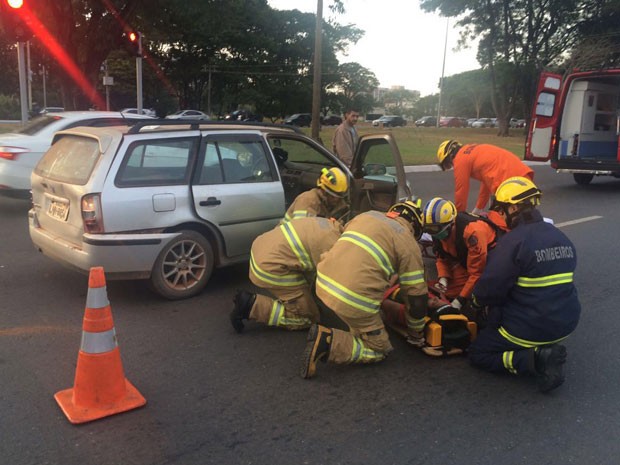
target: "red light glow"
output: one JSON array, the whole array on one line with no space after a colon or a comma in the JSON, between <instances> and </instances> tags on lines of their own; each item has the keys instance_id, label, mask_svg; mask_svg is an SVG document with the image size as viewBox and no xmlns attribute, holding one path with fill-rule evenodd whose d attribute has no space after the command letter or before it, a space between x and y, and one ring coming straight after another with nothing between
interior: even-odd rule
<instances>
[{"instance_id":1,"label":"red light glow","mask_svg":"<svg viewBox=\"0 0 620 465\"><path fill-rule=\"evenodd\" d=\"M14 9L18 9L22 8L23 4L23 0L6 0L8 6Z\"/></svg>"}]
</instances>

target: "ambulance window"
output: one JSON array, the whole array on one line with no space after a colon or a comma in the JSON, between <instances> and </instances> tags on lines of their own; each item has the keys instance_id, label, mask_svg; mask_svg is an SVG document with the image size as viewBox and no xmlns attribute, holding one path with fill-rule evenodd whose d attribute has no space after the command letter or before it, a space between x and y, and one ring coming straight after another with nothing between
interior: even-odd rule
<instances>
[{"instance_id":1,"label":"ambulance window","mask_svg":"<svg viewBox=\"0 0 620 465\"><path fill-rule=\"evenodd\" d=\"M545 88L554 90L558 90L560 87L560 79L559 79L555 77L546 77L544 85Z\"/></svg>"},{"instance_id":2,"label":"ambulance window","mask_svg":"<svg viewBox=\"0 0 620 465\"><path fill-rule=\"evenodd\" d=\"M549 117L553 115L554 106L556 97L555 94L543 92L541 92L538 97L538 100L536 106L536 115L541 116L547 116Z\"/></svg>"}]
</instances>

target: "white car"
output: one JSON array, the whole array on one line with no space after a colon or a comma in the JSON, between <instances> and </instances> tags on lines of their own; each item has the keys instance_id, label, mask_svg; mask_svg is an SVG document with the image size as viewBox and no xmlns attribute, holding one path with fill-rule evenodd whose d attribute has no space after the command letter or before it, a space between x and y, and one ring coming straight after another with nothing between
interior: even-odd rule
<instances>
[{"instance_id":1,"label":"white car","mask_svg":"<svg viewBox=\"0 0 620 465\"><path fill-rule=\"evenodd\" d=\"M210 116L201 111L195 110L181 110L166 116L166 119L172 119L193 120L210 120Z\"/></svg>"},{"instance_id":2,"label":"white car","mask_svg":"<svg viewBox=\"0 0 620 465\"><path fill-rule=\"evenodd\" d=\"M135 115L139 114L139 113L137 108L126 108L119 111L123 114ZM156 114L155 110L143 108L141 114L151 117L155 118Z\"/></svg>"},{"instance_id":3,"label":"white car","mask_svg":"<svg viewBox=\"0 0 620 465\"><path fill-rule=\"evenodd\" d=\"M93 126L97 127L110 126L125 126L133 124L137 119L151 119L150 117L141 115L123 115L119 112L91 111L67 111L69 112L50 113L34 118L26 125L15 132L0 134L0 195L8 197L28 199L30 195L31 184L30 180L33 168L51 145L54 134L58 131L80 126Z\"/></svg>"}]
</instances>

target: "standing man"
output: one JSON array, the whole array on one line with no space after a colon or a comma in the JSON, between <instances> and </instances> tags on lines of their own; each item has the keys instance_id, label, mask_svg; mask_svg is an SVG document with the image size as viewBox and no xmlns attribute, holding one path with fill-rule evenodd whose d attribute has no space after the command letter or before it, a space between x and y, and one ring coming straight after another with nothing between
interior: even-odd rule
<instances>
[{"instance_id":1,"label":"standing man","mask_svg":"<svg viewBox=\"0 0 620 465\"><path fill-rule=\"evenodd\" d=\"M343 228L337 220L315 217L307 217L286 222L257 237L252 244L249 277L253 284L268 291L275 299L263 295L250 293L246 291L238 291L234 299L234 308L230 316L231 322L235 330L240 333L244 327L243 320L250 319L272 326L293 330L307 329L312 323L319 321L319 312L311 289L316 273L316 265L321 255L332 247L340 236Z\"/></svg>"},{"instance_id":2,"label":"standing man","mask_svg":"<svg viewBox=\"0 0 620 465\"><path fill-rule=\"evenodd\" d=\"M394 282L399 282L407 310L408 342L419 347L424 345L424 328L428 302L427 287L424 277L424 267L420 248L415 240L423 233L419 206L410 201L393 205L386 214L375 211L360 214L348 223L343 234L333 247L324 255L317 268L316 292L321 301L349 326L349 332L313 324L308 334L308 342L303 356L301 374L302 378L312 378L315 374L317 360L324 360L338 364L380 362L393 349L380 314L380 307L386 291Z\"/></svg>"},{"instance_id":3,"label":"standing man","mask_svg":"<svg viewBox=\"0 0 620 465\"><path fill-rule=\"evenodd\" d=\"M432 236L438 279L437 286L451 302L452 307L461 310L468 303L475 285L485 269L489 252L494 248L499 237L504 234L507 229L505 221L500 214L491 210L486 218L465 212L457 212L454 204L450 201L436 196L425 205L423 211L424 231Z\"/></svg>"},{"instance_id":4,"label":"standing man","mask_svg":"<svg viewBox=\"0 0 620 465\"><path fill-rule=\"evenodd\" d=\"M351 167L351 165L355 151L359 138L355 126L359 117L359 111L354 109L348 109L345 113L343 122L336 128L332 141L333 151L337 156L347 167Z\"/></svg>"},{"instance_id":5,"label":"standing man","mask_svg":"<svg viewBox=\"0 0 620 465\"><path fill-rule=\"evenodd\" d=\"M285 214L284 221L288 221L299 218L316 216L329 218L330 217L338 218L348 212L349 206L345 200L347 196L349 186L347 176L340 168L335 167L328 169L323 167L322 172L317 181L317 187L304 192L298 195L290 206Z\"/></svg>"},{"instance_id":6,"label":"standing man","mask_svg":"<svg viewBox=\"0 0 620 465\"><path fill-rule=\"evenodd\" d=\"M474 305L489 306L488 325L479 334L469 349L469 357L472 364L487 371L536 376L539 390L546 393L564 383L564 365L566 358L566 348L559 343L571 334L578 324L581 309L576 288L573 283L573 275L576 265L576 251L571 241L556 227L544 221L536 207L540 202L541 192L530 179L522 177L512 177L503 182L496 191L491 208L503 216L510 230L498 243L474 289L472 300Z\"/></svg>"},{"instance_id":7,"label":"standing man","mask_svg":"<svg viewBox=\"0 0 620 465\"><path fill-rule=\"evenodd\" d=\"M525 177L532 181L534 177L534 171L522 162L516 155L502 148L488 144L469 144L463 145L455 140L447 140L441 143L437 153L438 163L443 171L454 169L455 193L455 204L458 211L467 211L470 178L480 181L480 188L473 213L479 213L485 210L491 196L502 182L510 177L519 176Z\"/></svg>"}]
</instances>

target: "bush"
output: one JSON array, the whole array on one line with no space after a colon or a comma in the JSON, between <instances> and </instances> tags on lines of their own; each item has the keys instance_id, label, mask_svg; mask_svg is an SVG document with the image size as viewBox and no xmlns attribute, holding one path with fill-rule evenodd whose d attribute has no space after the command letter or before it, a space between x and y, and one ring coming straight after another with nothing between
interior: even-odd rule
<instances>
[{"instance_id":1,"label":"bush","mask_svg":"<svg viewBox=\"0 0 620 465\"><path fill-rule=\"evenodd\" d=\"M9 120L21 120L21 108L19 98L14 95L8 95L0 94L0 119Z\"/></svg>"}]
</instances>

